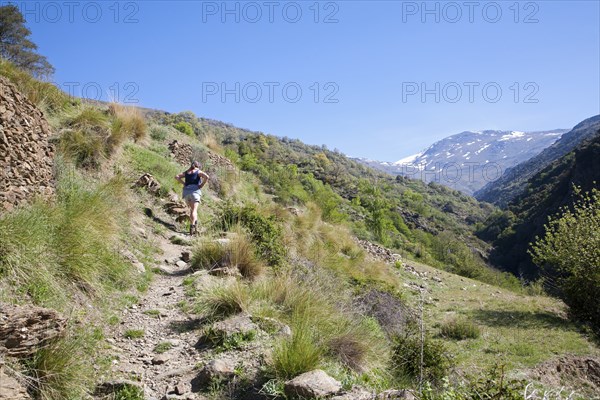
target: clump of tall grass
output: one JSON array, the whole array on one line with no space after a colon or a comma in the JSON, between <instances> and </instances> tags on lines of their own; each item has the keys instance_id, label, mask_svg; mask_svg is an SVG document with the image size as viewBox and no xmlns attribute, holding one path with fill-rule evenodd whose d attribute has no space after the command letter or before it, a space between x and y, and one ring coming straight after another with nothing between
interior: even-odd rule
<instances>
[{"instance_id":1,"label":"clump of tall grass","mask_svg":"<svg viewBox=\"0 0 600 400\"><path fill-rule=\"evenodd\" d=\"M67 333L64 337L37 351L32 358L25 362L22 372L25 376L28 388L38 399L49 400L58 400L70 398L83 398L89 395L90 391L93 386L95 374L93 367L93 355L98 340L93 334L84 332L80 329L71 328L67 328Z\"/></svg>"},{"instance_id":2,"label":"clump of tall grass","mask_svg":"<svg viewBox=\"0 0 600 400\"><path fill-rule=\"evenodd\" d=\"M147 136L148 128L144 117L141 111L137 108L124 106L116 103L112 103L109 108L109 113L114 116L114 121L112 127L111 139L108 144L115 147L120 145L125 139L132 138L137 142Z\"/></svg>"},{"instance_id":3,"label":"clump of tall grass","mask_svg":"<svg viewBox=\"0 0 600 400\"><path fill-rule=\"evenodd\" d=\"M215 320L222 319L249 309L251 298L251 292L249 287L243 283L239 282L217 285L212 287L208 290L198 293L196 300L195 311L200 314L204 315L209 320Z\"/></svg>"},{"instance_id":4,"label":"clump of tall grass","mask_svg":"<svg viewBox=\"0 0 600 400\"><path fill-rule=\"evenodd\" d=\"M458 340L471 339L475 339L481 336L481 329L474 323L463 317L461 318L455 318L447 321L442 324L440 328L440 335L443 337Z\"/></svg>"},{"instance_id":5,"label":"clump of tall grass","mask_svg":"<svg viewBox=\"0 0 600 400\"><path fill-rule=\"evenodd\" d=\"M365 252L354 242L348 229L342 226L329 224L322 220L320 207L313 203L308 203L304 212L299 216L295 218L287 225L285 235L285 242L295 253L323 267L337 272L351 281L363 283L368 281L381 283L385 285L392 284L400 285L398 278L383 262L365 259Z\"/></svg>"},{"instance_id":6,"label":"clump of tall grass","mask_svg":"<svg viewBox=\"0 0 600 400\"><path fill-rule=\"evenodd\" d=\"M345 367L359 371L384 363L388 356L386 349L387 340L376 321L366 318L350 310L350 300L322 283L323 277L318 275L301 277L289 272L279 272L253 282L239 282L230 285L213 287L198 294L197 309L210 319L218 319L244 311L256 316L274 318L290 326L293 336L278 341L273 356L272 374L280 378L285 378L306 371L329 361L337 362Z\"/></svg>"},{"instance_id":7,"label":"clump of tall grass","mask_svg":"<svg viewBox=\"0 0 600 400\"><path fill-rule=\"evenodd\" d=\"M254 279L260 275L264 269L263 263L261 262L256 254L255 245L249 239L244 230L239 227L237 227L235 237L228 242L223 243L208 239L200 241L193 250L191 265L196 269L211 269L217 267L226 267L237 268L241 275L245 278L250 279Z\"/></svg>"},{"instance_id":8,"label":"clump of tall grass","mask_svg":"<svg viewBox=\"0 0 600 400\"><path fill-rule=\"evenodd\" d=\"M110 157L128 139L140 140L147 135L147 128L145 120L139 109L112 104L107 112L91 106L84 106L73 115L67 117L63 124L64 129L58 141L58 149L65 156L73 160L79 167L90 168L98 168L103 160Z\"/></svg>"},{"instance_id":9,"label":"clump of tall grass","mask_svg":"<svg viewBox=\"0 0 600 400\"><path fill-rule=\"evenodd\" d=\"M121 221L125 218L126 206L126 183L117 177L101 185L86 181L73 169L58 161L57 191L56 200L52 205L40 200L0 217L0 277L7 281L15 295L28 297L38 304L60 307L74 290L84 291L89 295L100 294L105 290L121 287L133 281L132 269L115 250L117 241L122 230Z\"/></svg>"},{"instance_id":10,"label":"clump of tall grass","mask_svg":"<svg viewBox=\"0 0 600 400\"><path fill-rule=\"evenodd\" d=\"M318 367L325 355L325 349L317 342L316 337L317 332L310 326L306 322L306 318L299 318L293 325L292 337L280 340L274 348L272 369L277 377L283 379L291 379L301 374L312 370Z\"/></svg>"}]
</instances>

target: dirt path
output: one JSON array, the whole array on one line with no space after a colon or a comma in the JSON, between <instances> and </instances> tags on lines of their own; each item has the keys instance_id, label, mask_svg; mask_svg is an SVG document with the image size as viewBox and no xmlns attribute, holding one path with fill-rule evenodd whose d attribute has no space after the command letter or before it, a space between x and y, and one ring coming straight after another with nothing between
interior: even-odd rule
<instances>
[{"instance_id":1,"label":"dirt path","mask_svg":"<svg viewBox=\"0 0 600 400\"><path fill-rule=\"evenodd\" d=\"M181 310L180 303L185 300L184 279L193 273L181 259L182 252L191 250L186 246L175 245L162 236L153 234L149 239L155 241L162 252L156 259L156 263L162 272L154 275L152 283L146 293L139 297L139 301L123 311L121 323L108 341L113 345L113 354L119 359L113 360L113 371L116 376L141 384L147 399L177 398L188 399L200 399L199 395L192 393L193 369L201 361L202 357L195 347L199 337L195 330L198 326L198 321Z\"/></svg>"}]
</instances>

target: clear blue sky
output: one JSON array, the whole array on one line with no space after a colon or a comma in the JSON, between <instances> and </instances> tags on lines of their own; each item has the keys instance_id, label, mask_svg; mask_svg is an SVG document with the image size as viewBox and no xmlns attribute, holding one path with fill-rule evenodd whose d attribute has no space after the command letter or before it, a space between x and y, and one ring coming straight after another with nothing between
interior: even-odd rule
<instances>
[{"instance_id":1,"label":"clear blue sky","mask_svg":"<svg viewBox=\"0 0 600 400\"><path fill-rule=\"evenodd\" d=\"M140 105L174 112L191 110L200 116L221 120L245 128L299 139L311 144L323 144L354 156L393 161L423 149L443 137L466 130L498 129L539 130L570 127L600 111L600 10L598 1L469 2L343 1L260 1L255 2L147 1L68 2L14 1L25 13L35 41L57 70L53 80L66 89L73 87L77 95L86 84L88 97L112 97L122 101L138 100Z\"/></svg>"}]
</instances>

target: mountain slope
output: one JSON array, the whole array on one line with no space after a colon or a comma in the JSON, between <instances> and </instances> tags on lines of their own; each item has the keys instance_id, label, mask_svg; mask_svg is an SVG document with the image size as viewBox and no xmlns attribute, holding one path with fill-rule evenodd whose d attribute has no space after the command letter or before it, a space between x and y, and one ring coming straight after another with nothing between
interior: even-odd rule
<instances>
[{"instance_id":1,"label":"mountain slope","mask_svg":"<svg viewBox=\"0 0 600 400\"><path fill-rule=\"evenodd\" d=\"M584 141L572 151L554 162L534 175L526 181L520 194L508 203L506 212L493 214L479 233L480 237L492 241L494 248L489 256L492 263L518 275L522 275L528 278L536 278L539 273L527 252L530 243L538 236L542 236L544 232L544 225L547 221L548 216L556 214L562 207L572 205L573 185L581 186L584 191L588 191L593 187L597 187L600 180L600 133L590 139Z\"/></svg>"},{"instance_id":2,"label":"mountain slope","mask_svg":"<svg viewBox=\"0 0 600 400\"><path fill-rule=\"evenodd\" d=\"M442 139L421 152L392 163L359 159L365 164L393 174L399 174L422 180L426 182L435 181L441 183L468 194L472 193L486 185L491 179L495 179L503 171L533 157L552 144L567 130L557 129L549 131L529 132L488 130L472 132L467 131Z\"/></svg>"},{"instance_id":3,"label":"mountain slope","mask_svg":"<svg viewBox=\"0 0 600 400\"><path fill-rule=\"evenodd\" d=\"M565 134L555 143L536 156L510 169L506 170L502 177L495 181L488 184L474 194L477 199L495 204L504 207L513 199L521 194L525 190L527 181L537 173L552 163L573 150L581 143L597 134L600 127L600 115L598 115L587 119L576 125L572 130Z\"/></svg>"}]
</instances>

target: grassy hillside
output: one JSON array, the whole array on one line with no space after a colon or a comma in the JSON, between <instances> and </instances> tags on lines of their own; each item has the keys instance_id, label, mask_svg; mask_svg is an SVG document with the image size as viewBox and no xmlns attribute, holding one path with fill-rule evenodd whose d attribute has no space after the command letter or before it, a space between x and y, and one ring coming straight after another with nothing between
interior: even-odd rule
<instances>
[{"instance_id":1,"label":"grassy hillside","mask_svg":"<svg viewBox=\"0 0 600 400\"><path fill-rule=\"evenodd\" d=\"M257 176L267 192L272 195L277 203L286 206L300 206L314 200L322 210L322 217L325 221L345 224L359 238L377 242L408 258L412 258L461 275L517 289L519 282L509 275L500 273L485 264L488 245L473 234L477 223L482 223L495 209L459 192L434 183L425 184L420 181L392 176L369 168L335 150L331 151L321 146L310 146L299 141L240 129L214 121L196 118L191 113L169 114L149 111L150 119L173 126L183 123L193 126L193 132L210 146L226 155L241 169Z\"/></svg>"},{"instance_id":2,"label":"grassy hillside","mask_svg":"<svg viewBox=\"0 0 600 400\"><path fill-rule=\"evenodd\" d=\"M244 355L260 365L252 371L235 368L235 387L217 382L201 389L202 394L212 399L241 398L240 391L255 390L264 398L284 399L283 388L285 380L318 367L340 381L347 390L355 384L378 392L388 389L424 387L422 399L470 399L478 392L509 394L505 383L510 381L512 396L521 392L526 382L542 383L531 372L533 367L558 355L598 355L598 350L584 332L564 318L564 306L560 301L521 289L517 281L488 268L478 254L485 252L485 244L473 235L476 224L485 220L494 209L446 188L388 176L370 170L333 151L292 140L241 130L218 122L200 119L189 113L169 114L75 101L58 92L56 107L46 107L47 98L35 94L46 86L2 64L2 74L10 76L45 111L56 132L58 193L54 204L36 202L0 216L0 300L20 304L34 304L55 308L70 318L68 335L30 359L10 364L27 381L33 397L40 399L88 398L100 382L120 377L146 384L144 373L117 373L114 366L127 361L114 356L115 330L137 364L141 345L154 339L143 330L120 322L143 320L130 317L153 297L165 302L171 294L163 263L176 243L191 252L188 275L174 275L185 289L185 298L164 313L181 318L170 321L173 332L191 335L190 360ZM172 157L168 145L174 140L189 145L212 179L202 198L199 237L184 237L188 222L178 221L164 210L179 189L172 176L186 168ZM225 339L217 335L214 323L242 313L250 314L259 332ZM373 258L356 242L356 237L385 245L404 255L405 265ZM162 187L154 194L132 185L142 173L151 173ZM163 310L144 310L144 322L159 324ZM112 397L131 400L143 398L135 389L123 389ZM146 273L139 273L123 250L127 250L146 266ZM232 160L232 169L213 162L215 154ZM219 266L232 276L214 277L207 272ZM581 398L593 397L593 386L579 388ZM423 382L419 382L421 344L424 350ZM500 364L505 372L499 375L485 371ZM281 324L290 328L290 335L276 335ZM166 292L153 293L157 281ZM188 366L198 376L197 366Z\"/></svg>"}]
</instances>

